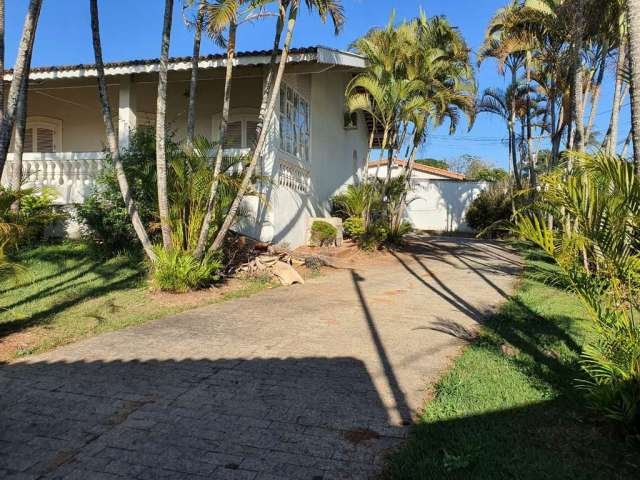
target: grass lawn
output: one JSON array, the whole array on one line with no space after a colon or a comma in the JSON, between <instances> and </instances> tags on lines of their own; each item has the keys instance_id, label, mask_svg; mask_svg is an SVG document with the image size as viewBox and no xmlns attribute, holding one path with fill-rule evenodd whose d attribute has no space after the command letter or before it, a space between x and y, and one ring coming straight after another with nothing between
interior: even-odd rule
<instances>
[{"instance_id":1,"label":"grass lawn","mask_svg":"<svg viewBox=\"0 0 640 480\"><path fill-rule=\"evenodd\" d=\"M139 260L124 256L102 258L93 253L86 244L69 242L58 245L48 245L25 251L12 260L26 268L16 283L6 282L0 286L0 361L39 352L88 336L139 324L190 308L235 297L249 295L270 285L266 280L235 281L218 289L177 295L150 292L145 279L145 271Z\"/></svg>"},{"instance_id":2,"label":"grass lawn","mask_svg":"<svg viewBox=\"0 0 640 480\"><path fill-rule=\"evenodd\" d=\"M574 383L581 373L577 364L580 347L589 336L589 324L583 317L579 302L574 296L538 281L536 272L553 270L553 266L529 250L523 281L516 294L498 313L488 320L482 334L454 363L450 370L435 387L432 398L404 448L392 456L388 470L389 478L400 479L594 479L640 478L640 447L636 440L625 439L613 427L585 409Z\"/></svg>"}]
</instances>

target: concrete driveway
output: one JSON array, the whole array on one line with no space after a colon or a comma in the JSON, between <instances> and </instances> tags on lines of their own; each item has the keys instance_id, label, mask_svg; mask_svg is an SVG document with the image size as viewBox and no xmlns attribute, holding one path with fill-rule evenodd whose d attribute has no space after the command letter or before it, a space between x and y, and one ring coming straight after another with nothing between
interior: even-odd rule
<instances>
[{"instance_id":1,"label":"concrete driveway","mask_svg":"<svg viewBox=\"0 0 640 480\"><path fill-rule=\"evenodd\" d=\"M0 368L0 478L156 479L347 479L372 478L381 470L385 454L403 441L413 416L422 408L426 385L435 381L464 343L461 338L511 293L519 267L519 257L499 244L463 239L415 237L406 250L309 281L306 285L274 289L246 298L201 308L135 328L102 335Z\"/></svg>"}]
</instances>

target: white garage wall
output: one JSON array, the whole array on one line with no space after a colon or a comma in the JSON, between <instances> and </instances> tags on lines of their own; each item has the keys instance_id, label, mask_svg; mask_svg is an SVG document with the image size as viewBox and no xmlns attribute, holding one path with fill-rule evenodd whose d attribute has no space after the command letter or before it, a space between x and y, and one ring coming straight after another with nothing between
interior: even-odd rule
<instances>
[{"instance_id":1,"label":"white garage wall","mask_svg":"<svg viewBox=\"0 0 640 480\"><path fill-rule=\"evenodd\" d=\"M416 229L450 232L456 231L467 232L472 230L465 222L465 214L470 204L489 184L485 182L439 180L414 180L414 187L412 192L408 197L409 204L407 211L407 218Z\"/></svg>"}]
</instances>

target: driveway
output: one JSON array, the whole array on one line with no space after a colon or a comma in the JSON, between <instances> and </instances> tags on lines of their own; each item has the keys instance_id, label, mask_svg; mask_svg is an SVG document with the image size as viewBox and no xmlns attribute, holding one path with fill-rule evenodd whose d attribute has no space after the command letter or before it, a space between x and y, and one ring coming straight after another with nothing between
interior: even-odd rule
<instances>
[{"instance_id":1,"label":"driveway","mask_svg":"<svg viewBox=\"0 0 640 480\"><path fill-rule=\"evenodd\" d=\"M385 455L405 439L409 424L423 405L426 385L434 382L465 343L462 339L489 312L506 299L513 287L520 265L517 255L499 244L473 240L415 237L405 250L311 280L304 285L269 290L250 297L204 307L135 328L102 335L0 368L0 478L156 479L175 478L202 479L347 479L372 478L381 470Z\"/></svg>"}]
</instances>

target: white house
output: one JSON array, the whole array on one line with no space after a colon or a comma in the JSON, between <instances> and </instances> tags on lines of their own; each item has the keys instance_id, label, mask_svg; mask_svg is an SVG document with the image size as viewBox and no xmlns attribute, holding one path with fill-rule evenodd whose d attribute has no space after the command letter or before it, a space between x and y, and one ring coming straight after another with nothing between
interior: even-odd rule
<instances>
[{"instance_id":1,"label":"white house","mask_svg":"<svg viewBox=\"0 0 640 480\"><path fill-rule=\"evenodd\" d=\"M264 241L288 244L295 247L304 243L310 218L329 216L329 199L365 168L368 133L366 122L360 115L355 122L345 122L345 89L352 76L365 66L363 58L355 54L322 47L292 49L280 94L279 107L269 125L269 135L259 167L261 173L272 180L264 189L265 202L259 202L257 197L248 199L254 216L239 227L245 233ZM58 204L69 205L81 202L92 187L92 181L102 164L105 135L100 109L94 64L33 68L30 76L24 168L31 184L55 186L59 193ZM135 60L105 64L108 87L121 147L127 146L131 129L141 125L154 126L159 60ZM270 59L270 50L237 53L232 87L229 149L246 152L254 141L264 78ZM216 139L222 108L225 58L222 54L200 57L196 122L197 134ZM191 58L170 58L167 113L168 128L180 139L185 137ZM5 184L11 176L13 159L10 153L2 180ZM12 72L5 72L4 81L11 81Z\"/></svg>"},{"instance_id":2,"label":"white house","mask_svg":"<svg viewBox=\"0 0 640 480\"><path fill-rule=\"evenodd\" d=\"M465 220L465 214L472 201L489 185L485 182L469 181L461 174L434 167L416 163L414 166L411 181L412 191L408 196L407 219L416 229L442 232L471 231ZM387 172L387 161L369 162L369 175L386 178ZM406 163L400 159L393 162L391 177L399 176L404 170Z\"/></svg>"}]
</instances>

